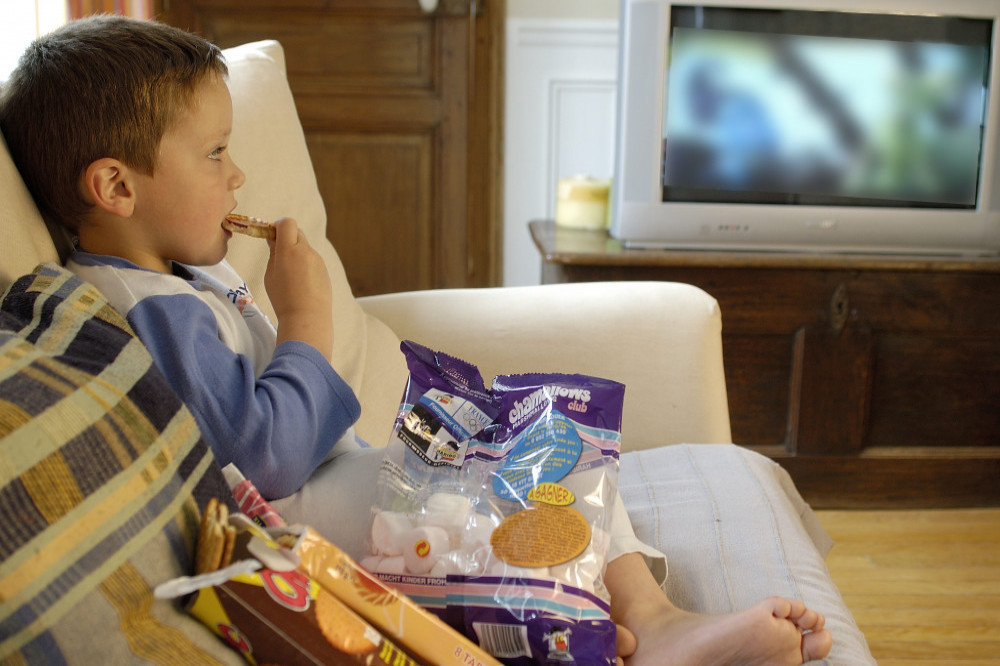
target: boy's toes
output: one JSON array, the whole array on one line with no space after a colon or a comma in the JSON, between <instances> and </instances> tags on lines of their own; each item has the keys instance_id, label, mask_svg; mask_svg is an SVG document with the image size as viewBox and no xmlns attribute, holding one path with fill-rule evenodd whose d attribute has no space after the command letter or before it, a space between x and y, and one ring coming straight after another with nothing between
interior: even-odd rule
<instances>
[{"instance_id":1,"label":"boy's toes","mask_svg":"<svg viewBox=\"0 0 1000 666\"><path fill-rule=\"evenodd\" d=\"M802 654L803 662L824 658L828 655L832 647L833 639L831 633L825 630L818 630L803 635L802 640Z\"/></svg>"}]
</instances>

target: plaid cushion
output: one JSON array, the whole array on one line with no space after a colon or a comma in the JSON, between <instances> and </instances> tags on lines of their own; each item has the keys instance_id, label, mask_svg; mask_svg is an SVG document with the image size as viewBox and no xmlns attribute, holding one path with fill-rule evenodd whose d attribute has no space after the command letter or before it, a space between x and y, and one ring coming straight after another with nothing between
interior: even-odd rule
<instances>
[{"instance_id":1,"label":"plaid cushion","mask_svg":"<svg viewBox=\"0 0 1000 666\"><path fill-rule=\"evenodd\" d=\"M159 582L190 573L200 511L209 497L229 498L228 488L190 413L174 394L131 329L96 289L55 264L46 264L12 284L0 304L0 616L0 663L209 663L234 660L234 654L172 602L153 600L152 589Z\"/></svg>"}]
</instances>

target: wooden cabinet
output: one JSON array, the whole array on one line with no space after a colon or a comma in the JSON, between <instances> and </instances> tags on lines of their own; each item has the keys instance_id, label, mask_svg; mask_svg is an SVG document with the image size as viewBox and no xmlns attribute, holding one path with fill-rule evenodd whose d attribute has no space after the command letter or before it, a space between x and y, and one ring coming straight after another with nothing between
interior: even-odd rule
<instances>
[{"instance_id":1,"label":"wooden cabinet","mask_svg":"<svg viewBox=\"0 0 1000 666\"><path fill-rule=\"evenodd\" d=\"M543 259L543 281L664 280L698 285L719 301L723 318L723 346L734 441L775 457L790 471L806 498L817 506L963 506L1000 504L1000 260L993 258L647 250L624 249L604 233L560 229L549 221L535 221L529 226Z\"/></svg>"},{"instance_id":2,"label":"wooden cabinet","mask_svg":"<svg viewBox=\"0 0 1000 666\"><path fill-rule=\"evenodd\" d=\"M487 286L500 283L501 79L505 0L441 0L433 14L424 13L415 0L156 0L157 15L162 21L199 33L224 48L261 39L277 39L284 47L288 76L328 215L327 235L339 253L355 295L444 287Z\"/></svg>"}]
</instances>

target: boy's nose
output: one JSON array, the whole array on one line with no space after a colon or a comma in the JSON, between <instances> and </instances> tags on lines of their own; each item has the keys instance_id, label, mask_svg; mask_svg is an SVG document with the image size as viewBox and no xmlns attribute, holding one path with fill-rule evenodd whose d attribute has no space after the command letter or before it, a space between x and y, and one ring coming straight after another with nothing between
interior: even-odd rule
<instances>
[{"instance_id":1,"label":"boy's nose","mask_svg":"<svg viewBox=\"0 0 1000 666\"><path fill-rule=\"evenodd\" d=\"M242 186L245 182L246 179L245 174L235 163L232 163L233 173L230 179L231 189L235 190Z\"/></svg>"}]
</instances>

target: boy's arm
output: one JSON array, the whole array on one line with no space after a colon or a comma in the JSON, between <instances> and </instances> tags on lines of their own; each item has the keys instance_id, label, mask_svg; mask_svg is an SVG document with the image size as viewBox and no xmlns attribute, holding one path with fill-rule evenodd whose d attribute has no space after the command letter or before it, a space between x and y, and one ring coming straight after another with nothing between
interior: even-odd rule
<instances>
[{"instance_id":1,"label":"boy's arm","mask_svg":"<svg viewBox=\"0 0 1000 666\"><path fill-rule=\"evenodd\" d=\"M360 416L360 405L352 390L314 346L293 339L277 345L273 359L258 377L249 357L233 352L219 338L216 316L194 295L170 295L143 299L126 316L168 381L195 416L205 438L221 466L233 462L268 500L296 492L328 454L334 444Z\"/></svg>"},{"instance_id":2,"label":"boy's arm","mask_svg":"<svg viewBox=\"0 0 1000 666\"><path fill-rule=\"evenodd\" d=\"M277 318L277 344L290 340L297 340L315 347L328 361L332 359L333 339L332 314L332 290L328 272L320 255L310 246L293 219L284 218L275 222L276 238L269 242L271 252L265 275L265 286Z\"/></svg>"},{"instance_id":3,"label":"boy's arm","mask_svg":"<svg viewBox=\"0 0 1000 666\"><path fill-rule=\"evenodd\" d=\"M75 273L97 286L131 325L174 390L194 414L205 439L222 465L233 461L269 500L287 495L298 489L330 452L334 444L360 416L360 406L352 390L313 343L292 339L279 343L266 367L260 369L248 355L234 352L221 338L220 321L213 307L222 303L216 296L194 290L182 279L138 269L123 261L77 254L66 265ZM235 326L227 334L234 337L243 326ZM226 310L238 317L227 302Z\"/></svg>"}]
</instances>

